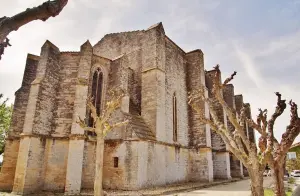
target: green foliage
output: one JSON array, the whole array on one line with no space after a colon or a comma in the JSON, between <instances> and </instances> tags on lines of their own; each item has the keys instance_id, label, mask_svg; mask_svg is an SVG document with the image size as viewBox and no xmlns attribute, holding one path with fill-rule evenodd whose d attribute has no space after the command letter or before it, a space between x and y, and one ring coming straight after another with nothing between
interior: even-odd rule
<instances>
[{"instance_id":1,"label":"green foliage","mask_svg":"<svg viewBox=\"0 0 300 196\"><path fill-rule=\"evenodd\" d=\"M286 167L289 172L293 171L294 170L300 170L300 160L298 157L297 159L293 159L289 160L286 161Z\"/></svg>"},{"instance_id":2,"label":"green foliage","mask_svg":"<svg viewBox=\"0 0 300 196\"><path fill-rule=\"evenodd\" d=\"M8 99L2 100L3 96L3 94L0 94L0 156L4 151L5 139L8 134L10 124L12 115L12 110L13 106L11 104L10 107L7 103Z\"/></svg>"},{"instance_id":3,"label":"green foliage","mask_svg":"<svg viewBox=\"0 0 300 196\"><path fill-rule=\"evenodd\" d=\"M274 196L274 194L273 190L269 189L265 189L264 191L264 195L267 196ZM286 191L286 196L291 196L292 194L291 190L290 192L289 190L287 193Z\"/></svg>"},{"instance_id":4,"label":"green foliage","mask_svg":"<svg viewBox=\"0 0 300 196\"><path fill-rule=\"evenodd\" d=\"M293 184L295 184L295 178L291 177L288 179L288 183Z\"/></svg>"}]
</instances>

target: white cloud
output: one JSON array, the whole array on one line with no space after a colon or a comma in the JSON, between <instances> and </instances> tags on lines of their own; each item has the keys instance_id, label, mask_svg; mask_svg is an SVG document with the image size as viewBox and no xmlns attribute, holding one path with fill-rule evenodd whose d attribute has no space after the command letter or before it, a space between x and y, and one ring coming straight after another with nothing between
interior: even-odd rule
<instances>
[{"instance_id":1,"label":"white cloud","mask_svg":"<svg viewBox=\"0 0 300 196\"><path fill-rule=\"evenodd\" d=\"M264 88L264 83L259 73L256 69L255 66L256 68L255 64L250 56L239 47L236 45L234 45L235 51L237 55L236 56L239 60L241 65L245 68L246 72L250 78L251 78L253 83L255 83L256 87L259 88Z\"/></svg>"},{"instance_id":2,"label":"white cloud","mask_svg":"<svg viewBox=\"0 0 300 196\"><path fill-rule=\"evenodd\" d=\"M285 49L285 47L291 43L289 43L290 39L286 39L286 42L282 41L281 40L280 44L267 44L266 46L267 48L260 47L259 50L252 50L243 48L234 44L236 55L245 70L245 74L247 74L251 80L255 85L255 89L248 80L248 83L245 78L244 80L245 83L233 84L237 87L243 92L244 98L246 102L250 102L252 111L253 118L255 118L258 113L257 108L268 109L269 118L274 111L276 106L277 98L274 93L278 91L282 94L283 98L287 100L286 103L291 99L300 104L300 93L297 89L297 87L284 81L283 78L272 77L265 78L262 74L257 67L262 67L263 65L267 67L267 69L272 69L276 66L281 66L281 64L277 65L273 65L272 63L268 63L268 61L261 62L254 60L259 54L261 58L263 55L260 51L276 51L274 50L270 50L270 46L276 46L276 50L280 51ZM281 136L285 131L290 119L290 110L289 105L283 114L276 121L274 131L276 138L281 139ZM277 53L268 52L264 54L269 56L266 58L279 58ZM273 40L269 43L279 43L279 42ZM295 141L300 141L299 136ZM243 77L243 75L238 75L238 77ZM260 134L256 134L257 138Z\"/></svg>"}]
</instances>

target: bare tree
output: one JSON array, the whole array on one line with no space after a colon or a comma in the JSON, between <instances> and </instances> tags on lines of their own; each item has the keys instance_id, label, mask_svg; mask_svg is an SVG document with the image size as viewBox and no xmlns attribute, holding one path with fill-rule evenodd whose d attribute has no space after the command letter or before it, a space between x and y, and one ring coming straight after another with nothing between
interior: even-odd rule
<instances>
[{"instance_id":1,"label":"bare tree","mask_svg":"<svg viewBox=\"0 0 300 196\"><path fill-rule=\"evenodd\" d=\"M213 68L216 70L213 80L212 96L210 97L205 96L205 88L203 85L201 89L190 93L189 100L189 104L200 116L201 123L210 125L211 129L219 134L230 150L244 165L248 170L251 182L251 191L253 196L264 196L263 183L263 173L266 165L268 162L274 172L274 179L275 183L274 192L276 196L284 196L285 194L283 180L284 172L283 168L284 164L285 156L297 135L299 134L300 120L297 113L297 105L291 101L289 103L291 107L291 117L290 124L288 125L280 143L277 140L274 136L273 126L276 120L284 111L286 107L285 100L281 100L281 93L275 93L277 97L277 105L275 111L269 120L267 120L267 110L263 110L259 109L259 114L256 121L247 117L246 113L248 105L244 104L239 114L235 110L228 106L224 99L223 100L222 89L230 82L231 82L236 74L236 71L222 83L220 80L221 73L219 69L219 65ZM232 133L223 122L219 120L217 113L215 109L218 104L223 107L228 119L235 129ZM254 141L249 140L246 135L244 129L245 122L246 123L260 134L259 143L258 148ZM204 113L200 106L203 101L209 105L210 118L205 118Z\"/></svg>"},{"instance_id":2,"label":"bare tree","mask_svg":"<svg viewBox=\"0 0 300 196\"><path fill-rule=\"evenodd\" d=\"M94 191L94 196L103 196L103 189L102 185L103 179L103 164L104 144L104 140L106 135L112 130L117 127L119 127L127 123L127 121L119 122L114 124L110 123L112 114L119 108L121 104L121 99L125 96L122 94L117 95L115 92L111 92L110 101L107 102L105 109L98 116L97 111L91 100L88 101L87 105L91 112L91 116L93 120L93 126L91 127L87 126L84 120L79 118L78 124L86 131L91 131L96 133L97 142L96 151L96 161L95 170Z\"/></svg>"},{"instance_id":3,"label":"bare tree","mask_svg":"<svg viewBox=\"0 0 300 196\"><path fill-rule=\"evenodd\" d=\"M17 30L22 26L30 22L35 20L39 20L46 21L48 18L57 16L62 10L68 2L68 0L55 0L51 1L47 1L45 2L41 5L37 7L31 8L26 9L26 10L11 17L7 17L5 16L1 18L0 19L0 59L1 61L1 57L4 52L5 47L10 46L9 41L10 40L6 37L13 31Z\"/></svg>"}]
</instances>

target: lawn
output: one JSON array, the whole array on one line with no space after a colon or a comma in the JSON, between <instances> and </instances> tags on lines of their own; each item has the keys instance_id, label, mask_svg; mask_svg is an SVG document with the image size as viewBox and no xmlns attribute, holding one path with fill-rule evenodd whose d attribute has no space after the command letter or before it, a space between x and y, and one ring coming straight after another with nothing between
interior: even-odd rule
<instances>
[{"instance_id":1,"label":"lawn","mask_svg":"<svg viewBox=\"0 0 300 196\"><path fill-rule=\"evenodd\" d=\"M274 196L274 194L272 190L270 189L265 189L264 191L264 195L267 196ZM287 196L291 196L292 194L292 192L286 192L286 194Z\"/></svg>"}]
</instances>

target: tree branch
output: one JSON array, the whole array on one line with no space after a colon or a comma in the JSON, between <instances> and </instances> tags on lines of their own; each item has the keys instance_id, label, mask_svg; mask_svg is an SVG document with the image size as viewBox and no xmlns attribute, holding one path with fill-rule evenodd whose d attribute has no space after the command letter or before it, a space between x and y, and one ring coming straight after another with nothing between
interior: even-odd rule
<instances>
[{"instance_id":1,"label":"tree branch","mask_svg":"<svg viewBox=\"0 0 300 196\"><path fill-rule=\"evenodd\" d=\"M9 44L9 40L7 37L4 42L3 40L2 44L1 42L0 45L0 59L1 61L1 57L4 53L4 51L7 46L11 46L10 42Z\"/></svg>"},{"instance_id":2,"label":"tree branch","mask_svg":"<svg viewBox=\"0 0 300 196\"><path fill-rule=\"evenodd\" d=\"M224 85L228 84L228 82L232 81L233 77L237 74L236 73L235 71L230 77L226 79L224 83L222 84L220 80L220 76L221 72L220 73L219 65L218 65L215 67L216 73L213 79L213 91L212 89L213 94L221 105L222 105L230 121L235 128L235 132L239 135L245 145L247 149L247 151L250 151L250 142L247 138L244 131L243 132L243 127L241 127L236 117L236 112L233 111L228 105L225 101L221 93L223 91L221 91Z\"/></svg>"},{"instance_id":3,"label":"tree branch","mask_svg":"<svg viewBox=\"0 0 300 196\"><path fill-rule=\"evenodd\" d=\"M223 140L227 145L230 149L230 151L234 153L245 165L248 164L248 157L246 153L245 152L244 148L240 147L243 145L240 143L239 142L239 138L234 137L232 133L228 130L226 128L223 122L221 122L218 118L218 116L214 109L213 105L214 103L209 99L207 99L207 103L209 107L210 113L213 120L212 124L216 126L211 126L211 128L219 134Z\"/></svg>"},{"instance_id":4,"label":"tree branch","mask_svg":"<svg viewBox=\"0 0 300 196\"><path fill-rule=\"evenodd\" d=\"M93 121L94 123L92 124L95 124L97 120L98 117L96 108L95 107L93 104L92 99L94 98L88 98L87 102L87 106L89 110L90 109L92 119L93 117Z\"/></svg>"},{"instance_id":5,"label":"tree branch","mask_svg":"<svg viewBox=\"0 0 300 196\"><path fill-rule=\"evenodd\" d=\"M201 85L200 89L193 91L195 92L189 93L189 99L188 104L198 113L199 117L199 121L203 123L204 124L208 124L212 130L213 130L221 136L224 141L228 141L227 145L231 147L230 148L234 149L238 149L238 145L235 142L232 133L227 130L226 129L225 125L220 121L219 120L215 111L214 112L213 101L210 99L205 97L205 93L203 85L202 87ZM208 104L211 116L212 116L213 120L209 119L208 119L202 114L206 113L201 109L199 101L204 101Z\"/></svg>"},{"instance_id":6,"label":"tree branch","mask_svg":"<svg viewBox=\"0 0 300 196\"><path fill-rule=\"evenodd\" d=\"M112 128L115 128L120 127L129 123L129 121L128 120L124 120L126 121L116 123L112 125Z\"/></svg>"},{"instance_id":7,"label":"tree branch","mask_svg":"<svg viewBox=\"0 0 300 196\"><path fill-rule=\"evenodd\" d=\"M124 92L122 90L118 90L116 91L112 91L108 94L111 94L111 97L113 97L113 99L107 102L106 105L106 106L101 116L101 121L104 122L108 121L108 120L111 116L114 111L121 106L122 99L124 96ZM116 95L116 92L121 92L120 94Z\"/></svg>"},{"instance_id":8,"label":"tree branch","mask_svg":"<svg viewBox=\"0 0 300 196\"><path fill-rule=\"evenodd\" d=\"M37 7L31 8L26 9L26 10L11 17L7 17L5 16L1 18L0 19L0 61L4 51L4 49L8 46L12 46L9 44L9 40L7 37L12 31L16 31L17 30L22 26L30 22L35 20L39 20L46 21L48 18L57 16L62 10L68 2L68 0L56 0L50 1L50 0L45 2L41 5Z\"/></svg>"},{"instance_id":9,"label":"tree branch","mask_svg":"<svg viewBox=\"0 0 300 196\"><path fill-rule=\"evenodd\" d=\"M79 120L75 122L78 124L80 124L78 125L86 131L90 131L94 132L95 130L95 128L87 126L84 120L79 117Z\"/></svg>"},{"instance_id":10,"label":"tree branch","mask_svg":"<svg viewBox=\"0 0 300 196\"><path fill-rule=\"evenodd\" d=\"M282 100L281 98L281 94L278 92L276 92L277 100L277 105L275 111L272 115L270 120L268 122L268 127L267 144L267 153L272 151L274 148L274 139L273 141L274 136L274 132L273 130L276 119L283 113L286 107L286 103L284 102L287 100Z\"/></svg>"},{"instance_id":11,"label":"tree branch","mask_svg":"<svg viewBox=\"0 0 300 196\"><path fill-rule=\"evenodd\" d=\"M280 147L278 150L282 153L278 152L275 154L282 154L283 156L278 157L279 159L283 159L283 158L288 151L296 137L299 135L300 131L300 121L297 110L298 108L297 104L290 100L289 105L291 106L290 113L291 111L291 115L290 124L287 126L286 131L282 136L282 141L281 139Z\"/></svg>"},{"instance_id":12,"label":"tree branch","mask_svg":"<svg viewBox=\"0 0 300 196\"><path fill-rule=\"evenodd\" d=\"M45 2L41 5L37 7L31 8L29 8L22 12L13 16L14 17L2 17L0 21L0 42L1 44L10 32L18 30L20 27L30 22L35 20L39 20L46 21L48 18L57 16L62 10L68 2L68 0L54 0L52 1L47 1Z\"/></svg>"},{"instance_id":13,"label":"tree branch","mask_svg":"<svg viewBox=\"0 0 300 196\"><path fill-rule=\"evenodd\" d=\"M231 76L226 79L224 80L226 81L224 81L222 86L224 87L226 85L234 79L234 77L237 73L235 70L232 75L231 73Z\"/></svg>"}]
</instances>

